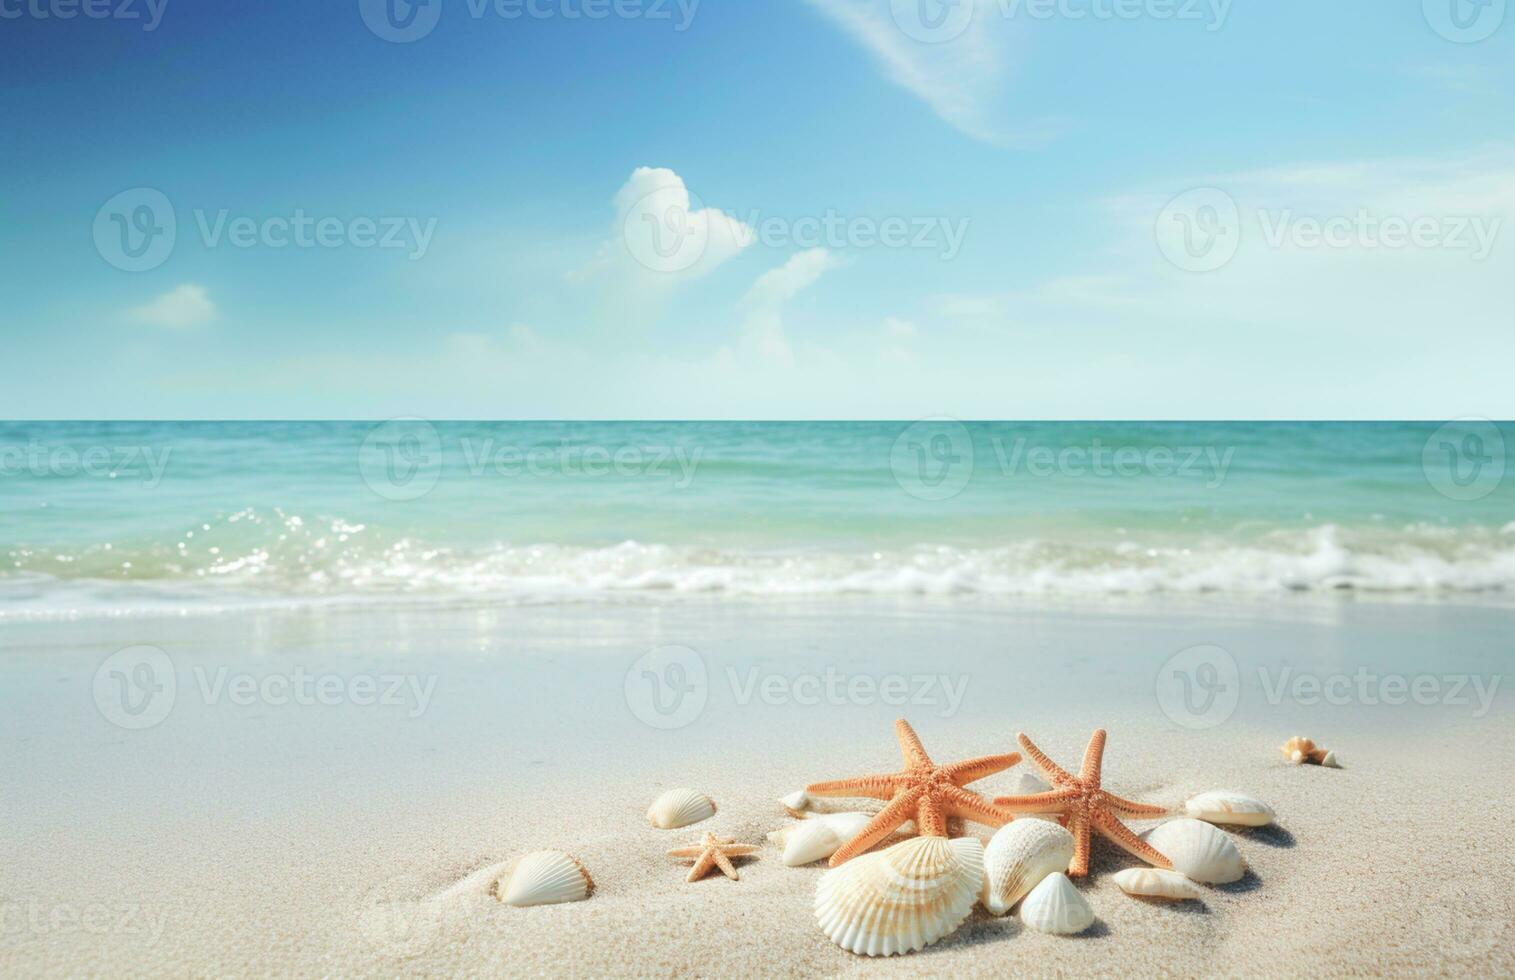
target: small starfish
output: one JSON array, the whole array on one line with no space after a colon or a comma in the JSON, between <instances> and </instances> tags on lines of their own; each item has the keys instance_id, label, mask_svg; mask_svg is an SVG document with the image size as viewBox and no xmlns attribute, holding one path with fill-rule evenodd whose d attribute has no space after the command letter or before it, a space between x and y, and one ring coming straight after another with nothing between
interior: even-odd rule
<instances>
[{"instance_id":1,"label":"small starfish","mask_svg":"<svg viewBox=\"0 0 1515 980\"><path fill-rule=\"evenodd\" d=\"M669 857L694 858L695 862L686 881L693 882L702 878L715 868L719 868L729 879L739 880L739 874L729 858L750 856L759 850L759 846L736 843L735 838L718 838L707 831L701 843L668 851Z\"/></svg>"},{"instance_id":2,"label":"small starfish","mask_svg":"<svg viewBox=\"0 0 1515 980\"><path fill-rule=\"evenodd\" d=\"M896 720L896 732L905 767L898 773L814 783L804 789L808 795L826 797L869 797L889 802L860 832L830 858L830 867L838 866L880 842L908 820L914 819L919 836L948 837L948 818L963 817L996 828L1011 819L976 794L964 789L963 785L1004 770L1021 761L1018 753L980 757L939 767L930 759L912 727L904 719Z\"/></svg>"},{"instance_id":3,"label":"small starfish","mask_svg":"<svg viewBox=\"0 0 1515 980\"><path fill-rule=\"evenodd\" d=\"M1012 813L1059 813L1059 819L1075 837L1075 852L1068 872L1071 877L1087 876L1090 853L1090 832L1095 830L1134 855L1161 869L1171 870L1172 866L1168 858L1153 848L1122 823L1117 816L1154 817L1168 814L1168 808L1125 800L1101 788L1102 757L1107 733L1101 729L1095 731L1087 746L1081 771L1076 777L1057 766L1023 733L1017 735L1020 746L1054 786L1051 791L1031 795L995 798L994 804Z\"/></svg>"}]
</instances>

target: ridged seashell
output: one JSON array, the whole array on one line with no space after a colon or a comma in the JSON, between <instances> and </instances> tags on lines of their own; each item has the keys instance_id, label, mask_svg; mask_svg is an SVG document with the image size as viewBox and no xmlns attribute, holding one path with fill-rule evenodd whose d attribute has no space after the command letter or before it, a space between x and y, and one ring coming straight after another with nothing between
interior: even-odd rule
<instances>
[{"instance_id":1,"label":"ridged seashell","mask_svg":"<svg viewBox=\"0 0 1515 980\"><path fill-rule=\"evenodd\" d=\"M676 829L694 824L713 816L716 811L716 805L710 798L692 789L679 788L666 791L654 801L647 812L647 817L653 826L663 829Z\"/></svg>"},{"instance_id":2,"label":"ridged seashell","mask_svg":"<svg viewBox=\"0 0 1515 980\"><path fill-rule=\"evenodd\" d=\"M823 874L818 884L814 908L819 927L841 948L860 955L883 956L916 951L951 933L967 918L979 893L983 876L983 846L977 838L916 837L879 851L865 854Z\"/></svg>"},{"instance_id":3,"label":"ridged seashell","mask_svg":"<svg viewBox=\"0 0 1515 980\"><path fill-rule=\"evenodd\" d=\"M1287 741L1280 750L1287 760L1295 764L1313 763L1319 765L1330 765L1334 768L1334 754L1330 751L1316 745L1311 738L1296 736ZM1331 763L1325 762L1328 757L1332 759Z\"/></svg>"},{"instance_id":4,"label":"ridged seashell","mask_svg":"<svg viewBox=\"0 0 1515 980\"><path fill-rule=\"evenodd\" d=\"M1185 808L1189 817L1216 824L1255 827L1264 826L1274 821L1276 815L1273 809L1261 801L1247 795L1226 790L1203 793L1187 801Z\"/></svg>"},{"instance_id":5,"label":"ridged seashell","mask_svg":"<svg viewBox=\"0 0 1515 980\"><path fill-rule=\"evenodd\" d=\"M1056 871L1042 880L1022 901L1019 913L1022 922L1029 927L1045 933L1061 935L1072 935L1083 931L1093 924L1095 917L1091 907L1066 874Z\"/></svg>"},{"instance_id":6,"label":"ridged seashell","mask_svg":"<svg viewBox=\"0 0 1515 980\"><path fill-rule=\"evenodd\" d=\"M1215 884L1231 883L1242 878L1246 871L1246 864L1231 838L1211 824L1190 818L1180 818L1159 825L1143 835L1148 843L1171 861L1173 869L1196 881Z\"/></svg>"},{"instance_id":7,"label":"ridged seashell","mask_svg":"<svg viewBox=\"0 0 1515 980\"><path fill-rule=\"evenodd\" d=\"M529 853L519 858L496 884L495 895L505 904L520 907L555 904L578 901L588 898L593 891L593 882L588 872L578 860L563 852L550 850Z\"/></svg>"},{"instance_id":8,"label":"ridged seashell","mask_svg":"<svg viewBox=\"0 0 1515 980\"><path fill-rule=\"evenodd\" d=\"M1153 868L1127 868L1111 876L1116 885L1129 895L1177 900L1198 900L1202 897L1200 892L1188 878L1177 872Z\"/></svg>"},{"instance_id":9,"label":"ridged seashell","mask_svg":"<svg viewBox=\"0 0 1515 980\"><path fill-rule=\"evenodd\" d=\"M1067 871L1074 854L1075 842L1072 834L1060 825L1043 820L1017 819L997 830L984 850L985 882L982 898L985 908L993 915L1003 915L1047 876L1053 873Z\"/></svg>"},{"instance_id":10,"label":"ridged seashell","mask_svg":"<svg viewBox=\"0 0 1515 980\"><path fill-rule=\"evenodd\" d=\"M873 819L873 815L865 813L842 812L812 816L768 834L768 840L783 849L782 860L787 867L798 867L831 857L845 842L857 834Z\"/></svg>"}]
</instances>

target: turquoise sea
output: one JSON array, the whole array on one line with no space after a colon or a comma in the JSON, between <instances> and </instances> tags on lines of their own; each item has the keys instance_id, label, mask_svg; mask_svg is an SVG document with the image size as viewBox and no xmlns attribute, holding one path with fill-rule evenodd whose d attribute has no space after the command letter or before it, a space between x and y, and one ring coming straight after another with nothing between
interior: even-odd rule
<instances>
[{"instance_id":1,"label":"turquoise sea","mask_svg":"<svg viewBox=\"0 0 1515 980\"><path fill-rule=\"evenodd\" d=\"M799 596L849 594L1118 595L1160 593L1276 594L1302 591L1495 596L1515 590L1515 475L1504 470L1515 427L1505 423L961 423L953 421L850 423L490 423L400 422L0 423L0 618L205 611L246 603L331 603L407 597L453 601L624 601L674 595Z\"/></svg>"}]
</instances>

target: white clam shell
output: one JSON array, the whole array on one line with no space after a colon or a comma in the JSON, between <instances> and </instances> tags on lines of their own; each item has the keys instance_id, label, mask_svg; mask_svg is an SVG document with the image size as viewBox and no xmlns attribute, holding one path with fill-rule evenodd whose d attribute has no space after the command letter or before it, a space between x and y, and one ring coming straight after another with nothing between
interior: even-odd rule
<instances>
[{"instance_id":1,"label":"white clam shell","mask_svg":"<svg viewBox=\"0 0 1515 980\"><path fill-rule=\"evenodd\" d=\"M707 796L689 788L677 788L665 792L654 801L648 810L647 817L653 826L663 829L675 829L691 825L713 816L716 811L715 803Z\"/></svg>"},{"instance_id":2,"label":"white clam shell","mask_svg":"<svg viewBox=\"0 0 1515 980\"><path fill-rule=\"evenodd\" d=\"M809 798L804 790L799 790L780 799L780 805L787 810L793 812L806 811L809 807Z\"/></svg>"},{"instance_id":3,"label":"white clam shell","mask_svg":"<svg viewBox=\"0 0 1515 980\"><path fill-rule=\"evenodd\" d=\"M1070 935L1084 931L1093 924L1095 918L1092 908L1064 872L1056 872L1045 877L1022 901L1019 916L1027 927L1049 934Z\"/></svg>"},{"instance_id":4,"label":"white clam shell","mask_svg":"<svg viewBox=\"0 0 1515 980\"><path fill-rule=\"evenodd\" d=\"M1276 817L1275 811L1265 803L1245 794L1227 790L1203 793L1187 801L1185 805L1188 816L1196 819L1215 824L1256 827L1272 823Z\"/></svg>"},{"instance_id":5,"label":"white clam shell","mask_svg":"<svg viewBox=\"0 0 1515 980\"><path fill-rule=\"evenodd\" d=\"M983 845L975 838L915 837L880 851L861 855L821 876L813 909L821 929L841 948L860 955L885 956L919 950L951 933L967 918L980 891L983 875Z\"/></svg>"},{"instance_id":6,"label":"white clam shell","mask_svg":"<svg viewBox=\"0 0 1515 980\"><path fill-rule=\"evenodd\" d=\"M1129 895L1177 900L1198 900L1202 897L1198 888L1185 876L1177 872L1153 868L1127 868L1112 876L1116 885Z\"/></svg>"},{"instance_id":7,"label":"white clam shell","mask_svg":"<svg viewBox=\"0 0 1515 980\"><path fill-rule=\"evenodd\" d=\"M782 860L787 867L798 867L831 857L845 842L858 834L873 819L873 815L865 813L843 812L817 815L767 834L768 840L783 849Z\"/></svg>"},{"instance_id":8,"label":"white clam shell","mask_svg":"<svg viewBox=\"0 0 1515 980\"><path fill-rule=\"evenodd\" d=\"M578 860L561 851L548 850L529 853L517 859L495 885L495 893L501 902L512 906L525 907L578 901L589 898L593 888L593 882L588 872Z\"/></svg>"},{"instance_id":9,"label":"white clam shell","mask_svg":"<svg viewBox=\"0 0 1515 980\"><path fill-rule=\"evenodd\" d=\"M1003 915L1047 876L1056 872L1066 872L1074 855L1075 843L1072 834L1060 825L1042 820L1016 819L997 830L985 849L985 882L982 899L985 907L992 915Z\"/></svg>"},{"instance_id":10,"label":"white clam shell","mask_svg":"<svg viewBox=\"0 0 1515 980\"><path fill-rule=\"evenodd\" d=\"M1175 870L1196 881L1214 884L1230 883L1241 879L1246 871L1245 861L1231 838L1213 825L1191 818L1180 818L1162 824L1143 835L1147 842L1170 860Z\"/></svg>"}]
</instances>

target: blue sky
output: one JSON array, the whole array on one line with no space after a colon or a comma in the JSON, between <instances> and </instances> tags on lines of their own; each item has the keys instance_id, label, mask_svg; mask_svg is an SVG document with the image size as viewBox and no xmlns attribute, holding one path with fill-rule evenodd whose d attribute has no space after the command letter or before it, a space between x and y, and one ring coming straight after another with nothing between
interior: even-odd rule
<instances>
[{"instance_id":1,"label":"blue sky","mask_svg":"<svg viewBox=\"0 0 1515 980\"><path fill-rule=\"evenodd\" d=\"M90 0L106 17L61 18L71 0L0 0L0 154L0 325L8 355L0 414L9 417L1402 417L1515 416L1508 366L1515 351L1515 229L1515 25L1497 0L1231 4L1216 0L823 0L536 0L532 16L518 0L434 0L435 27L405 44L378 37L379 0L237 4L216 0ZM173 248L131 259L146 227L164 244L161 200L172 206ZM657 253L652 228L677 237L685 252Z\"/></svg>"}]
</instances>

